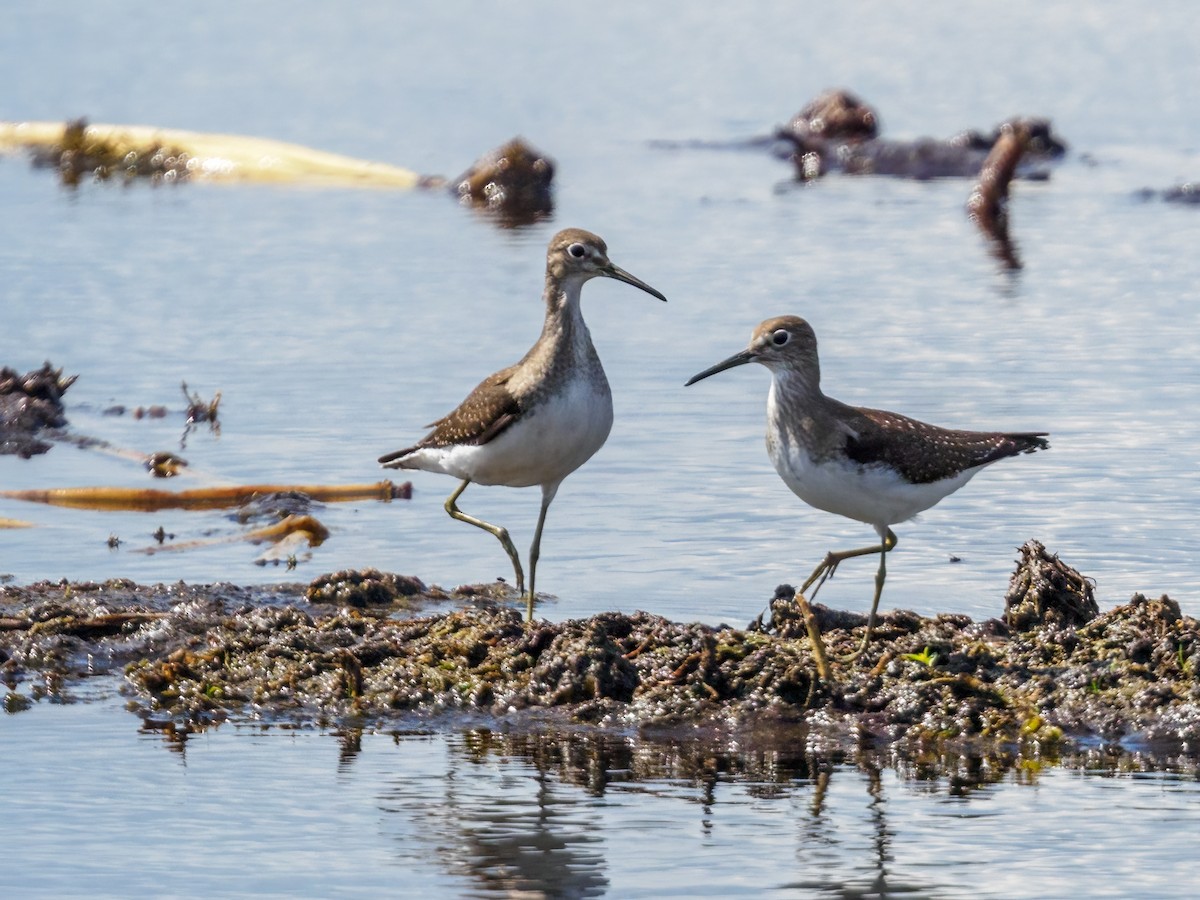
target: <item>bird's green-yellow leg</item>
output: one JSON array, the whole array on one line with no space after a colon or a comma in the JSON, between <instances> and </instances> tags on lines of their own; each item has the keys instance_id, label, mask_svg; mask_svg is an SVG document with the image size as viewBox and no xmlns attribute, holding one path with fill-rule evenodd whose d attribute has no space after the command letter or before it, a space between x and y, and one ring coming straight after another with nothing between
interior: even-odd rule
<instances>
[{"instance_id":1,"label":"bird's green-yellow leg","mask_svg":"<svg viewBox=\"0 0 1200 900\"><path fill-rule=\"evenodd\" d=\"M540 554L540 545L544 523L549 506L553 499L558 488L558 484L544 486L541 506L529 557L530 563L529 591L527 599L527 620L532 622L535 600L535 581L537 564Z\"/></svg>"},{"instance_id":2,"label":"bird's green-yellow leg","mask_svg":"<svg viewBox=\"0 0 1200 900\"><path fill-rule=\"evenodd\" d=\"M519 593L524 593L524 575L518 554L506 529L492 524L464 513L458 508L456 502L471 482L464 479L456 490L447 499L444 506L448 514L455 519L466 522L491 533L501 542L513 565L516 579L516 586Z\"/></svg>"},{"instance_id":3,"label":"bird's green-yellow leg","mask_svg":"<svg viewBox=\"0 0 1200 900\"><path fill-rule=\"evenodd\" d=\"M878 553L885 553L893 549L897 541L895 534L888 528L882 545L874 545L847 551L829 551L821 562L801 587L800 592L805 594L811 602L817 592L827 579L832 576L839 565L845 560L862 556ZM808 588L812 586L816 583L811 595L807 594Z\"/></svg>"},{"instance_id":4,"label":"bird's green-yellow leg","mask_svg":"<svg viewBox=\"0 0 1200 900\"><path fill-rule=\"evenodd\" d=\"M838 659L842 662L854 662L865 652L870 640L881 595L886 575L886 554L895 547L897 540L896 535L888 528L881 546L877 550L880 554L880 562L875 581L875 593L866 628L862 642L858 649L850 654Z\"/></svg>"},{"instance_id":5,"label":"bird's green-yellow leg","mask_svg":"<svg viewBox=\"0 0 1200 900\"><path fill-rule=\"evenodd\" d=\"M840 662L853 662L861 656L869 643L886 575L886 554L895 547L898 539L892 530L888 527L881 544L847 551L830 551L801 587L800 594L806 595L808 600L812 600L820 588L842 562L849 559L876 553L880 554L880 564L875 581L875 592L864 639L858 650L844 657L837 657ZM815 584L812 594L808 595L807 590Z\"/></svg>"},{"instance_id":6,"label":"bird's green-yellow leg","mask_svg":"<svg viewBox=\"0 0 1200 900\"><path fill-rule=\"evenodd\" d=\"M824 681L830 681L831 673L824 644L815 615L803 593L798 591L794 596L794 600L800 609L812 647L812 651L819 678Z\"/></svg>"}]
</instances>

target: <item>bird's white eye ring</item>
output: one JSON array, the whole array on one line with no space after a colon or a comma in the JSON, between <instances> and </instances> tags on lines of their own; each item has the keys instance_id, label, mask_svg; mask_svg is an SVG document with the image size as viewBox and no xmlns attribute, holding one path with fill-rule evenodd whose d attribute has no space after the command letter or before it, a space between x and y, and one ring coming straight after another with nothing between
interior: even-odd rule
<instances>
[{"instance_id":1,"label":"bird's white eye ring","mask_svg":"<svg viewBox=\"0 0 1200 900\"><path fill-rule=\"evenodd\" d=\"M778 346L782 346L788 343L791 337L789 332L784 329L779 329L772 333L772 343Z\"/></svg>"},{"instance_id":2,"label":"bird's white eye ring","mask_svg":"<svg viewBox=\"0 0 1200 900\"><path fill-rule=\"evenodd\" d=\"M572 244L568 248L568 253L573 257L577 259L582 259L587 255L587 251L583 244L577 242Z\"/></svg>"}]
</instances>

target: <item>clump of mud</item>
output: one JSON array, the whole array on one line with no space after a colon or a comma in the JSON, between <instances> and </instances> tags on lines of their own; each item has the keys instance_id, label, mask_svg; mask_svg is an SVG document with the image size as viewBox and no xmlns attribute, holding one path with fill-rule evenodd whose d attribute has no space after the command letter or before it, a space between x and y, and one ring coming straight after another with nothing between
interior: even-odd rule
<instances>
[{"instance_id":1,"label":"clump of mud","mask_svg":"<svg viewBox=\"0 0 1200 900\"><path fill-rule=\"evenodd\" d=\"M62 397L65 392L76 380L77 376L63 377L63 369L55 369L47 361L41 368L22 375L8 366L0 370L0 454L15 455L26 458L49 451L51 444L37 436L42 430L66 428L67 423Z\"/></svg>"},{"instance_id":2,"label":"clump of mud","mask_svg":"<svg viewBox=\"0 0 1200 900\"><path fill-rule=\"evenodd\" d=\"M1005 623L1019 631L1043 626L1065 628L1085 625L1099 615L1099 608L1094 598L1092 585L1089 581L1052 554L1039 541L1029 541L1021 549L1021 557L1005 597Z\"/></svg>"},{"instance_id":3,"label":"clump of mud","mask_svg":"<svg viewBox=\"0 0 1200 900\"><path fill-rule=\"evenodd\" d=\"M1168 598L1141 597L1107 612L1096 611L1087 581L1035 542L1028 543L1012 578L1009 621L895 611L880 617L869 652L855 665L835 665L828 679L818 677L809 639L784 590L772 601L772 623L744 629L675 623L647 613L608 613L558 623L522 621L512 589L502 584L447 593L411 578L370 571L334 573L307 585L252 590L229 585L140 587L124 581L99 585L45 584L0 589L0 672L15 707L98 671L123 672L131 706L148 721L200 727L225 720L362 725L455 711L507 721L528 715L617 728L700 726L752 731L769 723L803 726L812 741L889 744L919 753L935 748L1023 747L1046 753L1076 738L1181 746L1200 738L1200 625ZM866 617L814 607L831 656L858 645ZM455 604L450 612L420 613L434 602Z\"/></svg>"}]
</instances>

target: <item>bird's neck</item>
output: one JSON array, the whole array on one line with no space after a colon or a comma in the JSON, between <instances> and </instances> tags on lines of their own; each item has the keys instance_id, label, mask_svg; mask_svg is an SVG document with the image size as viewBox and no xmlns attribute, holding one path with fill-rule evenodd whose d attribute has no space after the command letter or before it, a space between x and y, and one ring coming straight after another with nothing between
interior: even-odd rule
<instances>
[{"instance_id":1,"label":"bird's neck","mask_svg":"<svg viewBox=\"0 0 1200 900\"><path fill-rule=\"evenodd\" d=\"M544 386L572 378L585 377L598 383L604 382L604 374L581 312L580 297L583 281L570 280L563 282L548 275L544 295L546 313L541 336L521 363L526 374L537 377L535 381Z\"/></svg>"},{"instance_id":2,"label":"bird's neck","mask_svg":"<svg viewBox=\"0 0 1200 900\"><path fill-rule=\"evenodd\" d=\"M816 364L799 368L792 367L773 369L771 392L777 405L796 408L807 408L815 405L819 406L824 399L820 384L820 370Z\"/></svg>"},{"instance_id":3,"label":"bird's neck","mask_svg":"<svg viewBox=\"0 0 1200 900\"><path fill-rule=\"evenodd\" d=\"M581 313L581 291L584 280L570 279L562 282L548 274L544 294L546 310L542 333L539 343L548 352L575 360L595 355L588 330Z\"/></svg>"},{"instance_id":4,"label":"bird's neck","mask_svg":"<svg viewBox=\"0 0 1200 900\"><path fill-rule=\"evenodd\" d=\"M822 436L830 434L828 404L820 387L819 369L813 368L807 372L790 368L772 370L772 382L767 403L768 425L767 436L768 450L773 459L779 456L788 457L801 447L812 457L823 457L826 453Z\"/></svg>"},{"instance_id":5,"label":"bird's neck","mask_svg":"<svg viewBox=\"0 0 1200 900\"><path fill-rule=\"evenodd\" d=\"M586 279L574 277L561 278L547 270L543 295L547 310L547 320L553 315L560 315L566 313L576 316L580 316L580 301L582 287Z\"/></svg>"}]
</instances>

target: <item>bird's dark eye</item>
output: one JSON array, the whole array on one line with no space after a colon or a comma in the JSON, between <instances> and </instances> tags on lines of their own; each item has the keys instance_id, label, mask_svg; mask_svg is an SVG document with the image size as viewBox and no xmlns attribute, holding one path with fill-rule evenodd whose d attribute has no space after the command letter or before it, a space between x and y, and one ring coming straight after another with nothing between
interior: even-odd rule
<instances>
[{"instance_id":1,"label":"bird's dark eye","mask_svg":"<svg viewBox=\"0 0 1200 900\"><path fill-rule=\"evenodd\" d=\"M582 259L587 255L587 251L583 244L579 243L573 243L568 248L568 253L573 257L577 259Z\"/></svg>"},{"instance_id":2,"label":"bird's dark eye","mask_svg":"<svg viewBox=\"0 0 1200 900\"><path fill-rule=\"evenodd\" d=\"M790 339L790 333L783 329L777 329L772 335L771 342L777 346L782 346L788 343Z\"/></svg>"}]
</instances>

